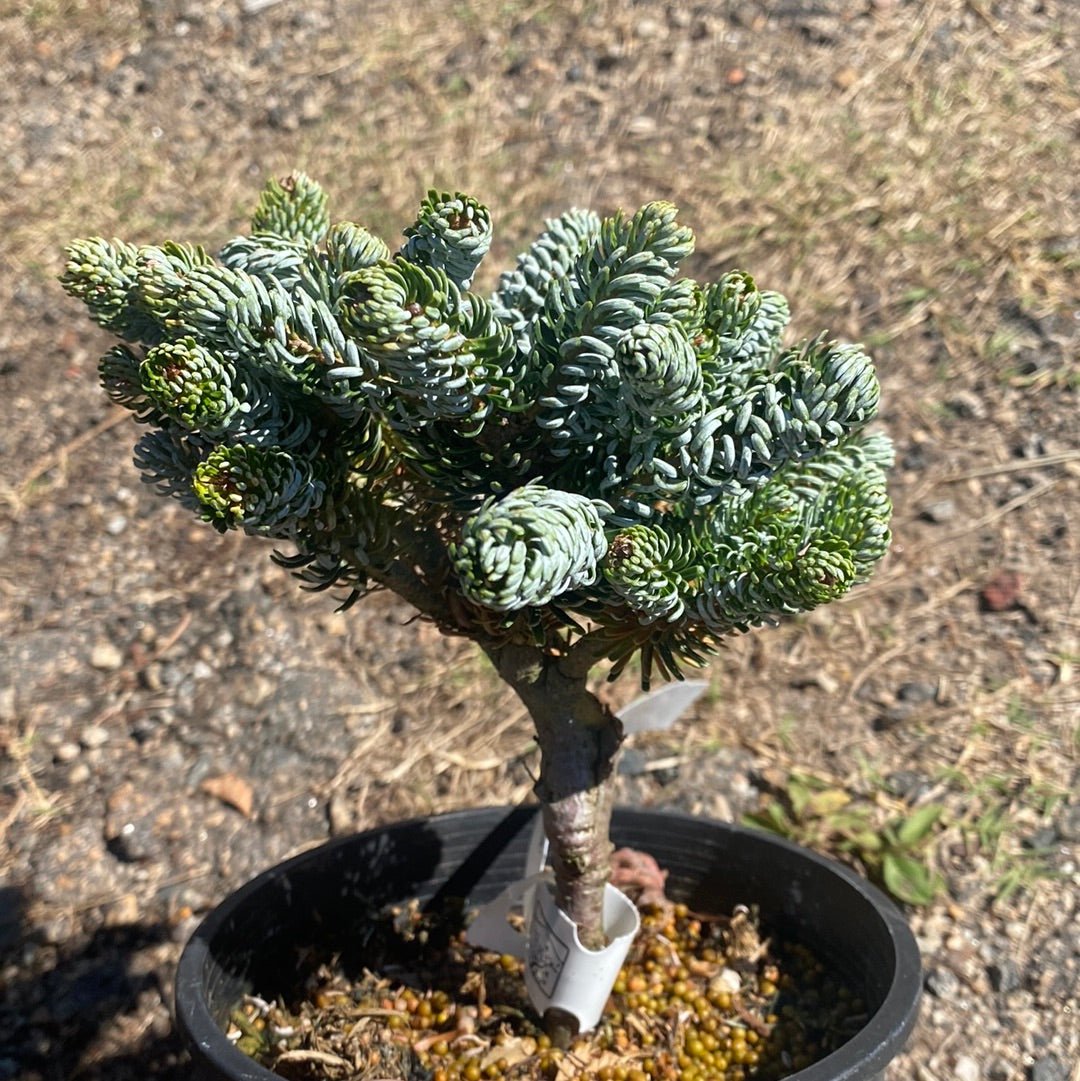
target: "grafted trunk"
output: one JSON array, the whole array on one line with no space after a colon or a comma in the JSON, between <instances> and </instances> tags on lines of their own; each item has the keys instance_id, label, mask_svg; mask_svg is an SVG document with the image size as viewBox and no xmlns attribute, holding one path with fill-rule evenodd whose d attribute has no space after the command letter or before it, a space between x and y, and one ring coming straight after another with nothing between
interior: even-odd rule
<instances>
[{"instance_id":1,"label":"grafted trunk","mask_svg":"<svg viewBox=\"0 0 1080 1081\"><path fill-rule=\"evenodd\" d=\"M622 738L621 726L614 714L587 689L587 671L535 649L513 646L488 651L500 674L518 693L533 719L541 752L541 769L535 790L543 808L543 818L556 885L556 903L575 924L582 944L590 949L601 949L606 943L602 923L604 891L610 876L611 844L609 834L613 800L615 762ZM574 1034L573 1018L548 1016L544 1022L554 1041L565 1042Z\"/></svg>"},{"instance_id":2,"label":"grafted trunk","mask_svg":"<svg viewBox=\"0 0 1080 1081\"><path fill-rule=\"evenodd\" d=\"M529 708L536 724L541 753L541 769L535 792L542 803L545 829L550 844L552 865L555 874L557 903L576 924L582 944L591 949L601 949L605 943L601 920L604 889L610 875L611 844L609 834L613 795L613 766L620 739L619 723L608 712L605 724L590 723L590 706L600 706L586 691L581 701L571 703L543 701Z\"/></svg>"}]
</instances>

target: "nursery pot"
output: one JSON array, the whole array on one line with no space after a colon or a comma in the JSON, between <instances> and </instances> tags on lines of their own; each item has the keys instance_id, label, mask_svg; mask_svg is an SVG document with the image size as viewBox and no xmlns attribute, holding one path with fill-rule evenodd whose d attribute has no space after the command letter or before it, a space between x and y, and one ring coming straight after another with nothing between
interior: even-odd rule
<instances>
[{"instance_id":1,"label":"nursery pot","mask_svg":"<svg viewBox=\"0 0 1080 1081\"><path fill-rule=\"evenodd\" d=\"M355 923L356 910L418 899L425 906L437 905L441 898L467 898L471 905L489 901L522 876L537 807L472 810L405 822L335 840L266 871L225 900L197 929L181 957L177 976L176 1017L193 1059L193 1077L205 1081L274 1081L278 1077L236 1049L224 1033L229 1015L246 992L272 998L295 982L297 954L305 947L348 950L339 929ZM649 852L668 873L667 894L697 910L722 913L739 904L759 906L764 931L804 945L839 972L868 1008L868 1022L843 1047L790 1076L791 1081L872 1081L903 1047L916 1018L922 980L918 948L902 915L884 895L843 866L772 835L698 817L659 811L618 809L612 823L613 843Z\"/></svg>"}]
</instances>

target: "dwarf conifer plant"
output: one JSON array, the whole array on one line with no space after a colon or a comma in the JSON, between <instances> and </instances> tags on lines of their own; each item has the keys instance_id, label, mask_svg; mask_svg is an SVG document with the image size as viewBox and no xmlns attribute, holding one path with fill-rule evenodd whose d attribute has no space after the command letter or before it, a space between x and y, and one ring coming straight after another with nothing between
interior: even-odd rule
<instances>
[{"instance_id":1,"label":"dwarf conifer plant","mask_svg":"<svg viewBox=\"0 0 1080 1081\"><path fill-rule=\"evenodd\" d=\"M146 428L134 455L142 476L213 526L278 539L291 549L277 559L316 588L345 587L348 605L373 589L392 589L445 632L474 639L523 700L535 723L542 759L538 784L560 904L587 945L602 942L601 901L608 875L613 766L621 737L619 722L586 685L592 667L606 661L613 679L636 658L643 685L702 662L726 634L834 600L868 575L887 547L890 509L883 472L892 457L887 438L863 431L878 407L879 387L871 361L860 348L823 337L785 346L788 303L739 270L704 284L678 274L694 238L665 201L606 218L575 209L552 221L488 297L471 291L471 280L492 239L488 209L467 195L430 192L397 252L357 223L331 222L323 189L299 172L264 189L247 235L235 237L214 258L201 247L176 242L142 246L94 238L70 244L62 285L86 303L94 319L121 339L99 362L104 389Z\"/></svg>"}]
</instances>

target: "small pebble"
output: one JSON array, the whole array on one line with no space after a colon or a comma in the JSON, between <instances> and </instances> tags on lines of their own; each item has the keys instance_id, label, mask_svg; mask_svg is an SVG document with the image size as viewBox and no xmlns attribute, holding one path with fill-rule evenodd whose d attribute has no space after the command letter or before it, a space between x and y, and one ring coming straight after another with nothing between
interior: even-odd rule
<instances>
[{"instance_id":1,"label":"small pebble","mask_svg":"<svg viewBox=\"0 0 1080 1081\"><path fill-rule=\"evenodd\" d=\"M161 665L156 662L146 666L140 674L141 681L147 689L156 692L160 691L164 685L161 676Z\"/></svg>"},{"instance_id":2,"label":"small pebble","mask_svg":"<svg viewBox=\"0 0 1080 1081\"><path fill-rule=\"evenodd\" d=\"M888 774L885 779L886 787L891 794L912 802L931 788L931 781L925 774L911 770L898 770Z\"/></svg>"},{"instance_id":3,"label":"small pebble","mask_svg":"<svg viewBox=\"0 0 1080 1081\"><path fill-rule=\"evenodd\" d=\"M90 779L91 774L90 767L84 762L76 762L67 773L67 783L71 786L76 786L84 784Z\"/></svg>"},{"instance_id":4,"label":"small pebble","mask_svg":"<svg viewBox=\"0 0 1080 1081\"><path fill-rule=\"evenodd\" d=\"M141 745L150 741L158 731L160 727L160 720L152 715L134 720L129 730L129 735L137 744Z\"/></svg>"},{"instance_id":5,"label":"small pebble","mask_svg":"<svg viewBox=\"0 0 1080 1081\"><path fill-rule=\"evenodd\" d=\"M192 666L191 670L191 674L194 679L198 681L203 681L213 677L215 673L213 668L203 660L196 660Z\"/></svg>"},{"instance_id":6,"label":"small pebble","mask_svg":"<svg viewBox=\"0 0 1080 1081\"><path fill-rule=\"evenodd\" d=\"M61 763L70 762L79 756L80 752L80 746L71 742L63 742L54 750L54 758L56 762Z\"/></svg>"},{"instance_id":7,"label":"small pebble","mask_svg":"<svg viewBox=\"0 0 1080 1081\"><path fill-rule=\"evenodd\" d=\"M1060 837L1065 841L1071 843L1080 841L1080 801L1064 810L1057 824L1057 830Z\"/></svg>"},{"instance_id":8,"label":"small pebble","mask_svg":"<svg viewBox=\"0 0 1080 1081\"><path fill-rule=\"evenodd\" d=\"M137 897L132 893L126 893L105 908L104 921L106 927L118 927L136 924L139 918L139 906Z\"/></svg>"},{"instance_id":9,"label":"small pebble","mask_svg":"<svg viewBox=\"0 0 1080 1081\"><path fill-rule=\"evenodd\" d=\"M94 725L88 725L81 731L79 739L80 743L85 749L90 750L96 749L101 747L109 741L109 734L107 730L100 726Z\"/></svg>"},{"instance_id":10,"label":"small pebble","mask_svg":"<svg viewBox=\"0 0 1080 1081\"><path fill-rule=\"evenodd\" d=\"M97 670L111 671L118 669L122 666L124 659L122 652L116 645L108 641L102 641L93 646L90 657L90 665Z\"/></svg>"},{"instance_id":11,"label":"small pebble","mask_svg":"<svg viewBox=\"0 0 1080 1081\"><path fill-rule=\"evenodd\" d=\"M1030 1073L1031 1081L1068 1081L1068 1073L1058 1056L1052 1053L1039 1059L1033 1063Z\"/></svg>"},{"instance_id":12,"label":"small pebble","mask_svg":"<svg viewBox=\"0 0 1080 1081\"><path fill-rule=\"evenodd\" d=\"M1044 850L1053 848L1060 838L1057 830L1052 824L1037 829L1027 836L1021 839L1021 843L1024 848L1031 850Z\"/></svg>"},{"instance_id":13,"label":"small pebble","mask_svg":"<svg viewBox=\"0 0 1080 1081\"><path fill-rule=\"evenodd\" d=\"M951 998L959 991L959 980L955 973L950 969L942 967L935 967L928 971L925 978L925 986L928 992L939 998Z\"/></svg>"},{"instance_id":14,"label":"small pebble","mask_svg":"<svg viewBox=\"0 0 1080 1081\"><path fill-rule=\"evenodd\" d=\"M980 419L986 417L986 407L983 401L975 392L967 390L960 390L952 395L946 402L946 407L956 416L963 419Z\"/></svg>"},{"instance_id":15,"label":"small pebble","mask_svg":"<svg viewBox=\"0 0 1080 1081\"><path fill-rule=\"evenodd\" d=\"M16 719L16 698L14 685L11 684L0 688L0 723L10 723Z\"/></svg>"},{"instance_id":16,"label":"small pebble","mask_svg":"<svg viewBox=\"0 0 1080 1081\"><path fill-rule=\"evenodd\" d=\"M110 517L105 525L106 532L114 536L118 536L124 533L127 527L127 518L123 515L118 514Z\"/></svg>"},{"instance_id":17,"label":"small pebble","mask_svg":"<svg viewBox=\"0 0 1080 1081\"><path fill-rule=\"evenodd\" d=\"M949 934L945 941L945 945L948 950L961 955L967 952L971 946L973 941L969 931L962 929L953 932Z\"/></svg>"},{"instance_id":18,"label":"small pebble","mask_svg":"<svg viewBox=\"0 0 1080 1081\"><path fill-rule=\"evenodd\" d=\"M181 944L186 943L200 923L202 919L197 915L189 915L175 923L171 930L171 937L173 941Z\"/></svg>"},{"instance_id":19,"label":"small pebble","mask_svg":"<svg viewBox=\"0 0 1080 1081\"><path fill-rule=\"evenodd\" d=\"M41 942L47 945L54 945L65 942L72 935L72 923L69 917L63 915L45 919L39 924L38 931Z\"/></svg>"},{"instance_id":20,"label":"small pebble","mask_svg":"<svg viewBox=\"0 0 1080 1081\"><path fill-rule=\"evenodd\" d=\"M910 681L901 684L896 693L897 698L901 701L915 703L923 703L933 701L937 694L937 684L929 682L922 682Z\"/></svg>"},{"instance_id":21,"label":"small pebble","mask_svg":"<svg viewBox=\"0 0 1080 1081\"><path fill-rule=\"evenodd\" d=\"M902 470L918 472L926 468L927 462L926 448L919 444L913 444L900 455L899 464Z\"/></svg>"},{"instance_id":22,"label":"small pebble","mask_svg":"<svg viewBox=\"0 0 1080 1081\"><path fill-rule=\"evenodd\" d=\"M339 790L333 793L328 802L327 811L331 836L341 836L354 832L357 828L354 801L344 793Z\"/></svg>"},{"instance_id":23,"label":"small pebble","mask_svg":"<svg viewBox=\"0 0 1080 1081\"><path fill-rule=\"evenodd\" d=\"M920 517L925 521L935 524L943 524L955 519L957 512L956 503L950 499L944 499L926 505L920 512Z\"/></svg>"},{"instance_id":24,"label":"small pebble","mask_svg":"<svg viewBox=\"0 0 1080 1081\"><path fill-rule=\"evenodd\" d=\"M1020 971L1016 963L1009 959L1004 959L988 966L987 973L992 989L998 993L1007 994L1019 988L1022 983Z\"/></svg>"},{"instance_id":25,"label":"small pebble","mask_svg":"<svg viewBox=\"0 0 1080 1081\"><path fill-rule=\"evenodd\" d=\"M873 719L872 726L877 731L887 731L905 721L914 712L914 703L899 701L886 708Z\"/></svg>"},{"instance_id":26,"label":"small pebble","mask_svg":"<svg viewBox=\"0 0 1080 1081\"><path fill-rule=\"evenodd\" d=\"M1020 597L1024 581L1016 571L998 570L980 590L980 606L983 611L1002 612L1015 607Z\"/></svg>"},{"instance_id":27,"label":"small pebble","mask_svg":"<svg viewBox=\"0 0 1080 1081\"><path fill-rule=\"evenodd\" d=\"M953 1075L956 1081L979 1081L981 1074L979 1065L972 1057L965 1055L959 1055L955 1061L953 1071Z\"/></svg>"},{"instance_id":28,"label":"small pebble","mask_svg":"<svg viewBox=\"0 0 1080 1081\"><path fill-rule=\"evenodd\" d=\"M925 955L932 954L940 949L944 938L948 931L949 922L941 912L934 911L925 915L915 927L919 938L920 948Z\"/></svg>"}]
</instances>

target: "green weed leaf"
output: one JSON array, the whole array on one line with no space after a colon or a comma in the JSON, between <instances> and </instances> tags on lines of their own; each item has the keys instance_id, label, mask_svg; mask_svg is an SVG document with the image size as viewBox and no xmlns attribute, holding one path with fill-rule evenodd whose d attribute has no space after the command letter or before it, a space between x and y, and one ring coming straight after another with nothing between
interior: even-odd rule
<instances>
[{"instance_id":1,"label":"green weed leaf","mask_svg":"<svg viewBox=\"0 0 1080 1081\"><path fill-rule=\"evenodd\" d=\"M897 842L901 847L909 848L917 845L926 838L941 816L944 809L940 804L929 804L916 811L899 825L897 832Z\"/></svg>"},{"instance_id":2,"label":"green weed leaf","mask_svg":"<svg viewBox=\"0 0 1080 1081\"><path fill-rule=\"evenodd\" d=\"M913 905L925 905L932 902L940 887L940 881L924 863L912 857L893 851L884 853L882 864L882 880L889 893L900 900Z\"/></svg>"},{"instance_id":3,"label":"green weed leaf","mask_svg":"<svg viewBox=\"0 0 1080 1081\"><path fill-rule=\"evenodd\" d=\"M829 818L848 805L851 800L849 794L840 789L830 788L813 794L809 799L807 805L808 812L816 817Z\"/></svg>"},{"instance_id":4,"label":"green weed leaf","mask_svg":"<svg viewBox=\"0 0 1080 1081\"><path fill-rule=\"evenodd\" d=\"M743 817L746 824L788 837L792 836L794 832L794 825L782 806L778 803L771 803L759 812L747 814Z\"/></svg>"},{"instance_id":5,"label":"green weed leaf","mask_svg":"<svg viewBox=\"0 0 1080 1081\"><path fill-rule=\"evenodd\" d=\"M802 820L806 815L807 810L815 794L811 786L802 780L793 776L788 782L786 794L791 805L792 812L796 820Z\"/></svg>"}]
</instances>

